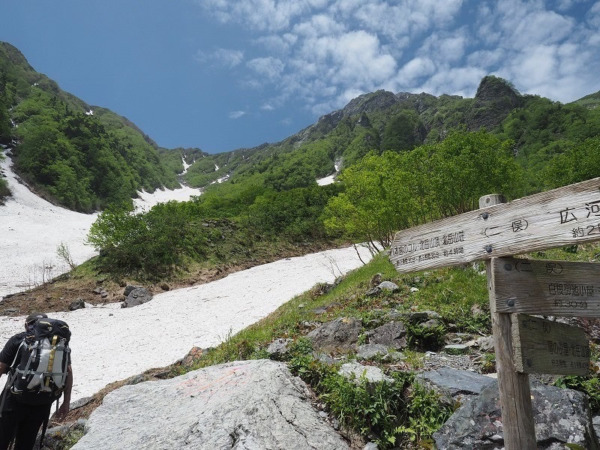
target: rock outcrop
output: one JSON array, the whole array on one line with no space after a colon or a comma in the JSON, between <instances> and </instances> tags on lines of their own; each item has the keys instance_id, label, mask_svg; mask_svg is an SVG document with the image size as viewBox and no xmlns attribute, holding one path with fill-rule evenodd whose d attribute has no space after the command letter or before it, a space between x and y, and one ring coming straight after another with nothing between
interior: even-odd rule
<instances>
[{"instance_id":1,"label":"rock outcrop","mask_svg":"<svg viewBox=\"0 0 600 450\"><path fill-rule=\"evenodd\" d=\"M229 363L199 370L171 379L125 386L107 395L102 405L94 411L86 425L86 435L72 448L76 450L119 449L177 449L181 448L259 450L270 448L277 449L348 449L348 444L328 423L308 401L309 393L304 383L290 373L285 364L267 360L255 360Z\"/></svg>"},{"instance_id":2,"label":"rock outcrop","mask_svg":"<svg viewBox=\"0 0 600 450\"><path fill-rule=\"evenodd\" d=\"M538 449L549 450L565 449L565 444L573 444L588 450L599 450L598 441L594 431L588 403L585 394L573 390L544 385L538 382L531 382L531 389L535 428ZM434 436L438 449L476 449L499 450L504 447L503 432L501 417L499 395L497 383L494 383L482 390L480 395L460 407L455 413Z\"/></svg>"}]
</instances>

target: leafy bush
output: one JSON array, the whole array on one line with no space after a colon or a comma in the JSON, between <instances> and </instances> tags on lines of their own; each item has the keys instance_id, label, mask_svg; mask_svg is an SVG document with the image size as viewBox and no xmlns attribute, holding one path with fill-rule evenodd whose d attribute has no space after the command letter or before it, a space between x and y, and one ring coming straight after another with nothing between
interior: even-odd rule
<instances>
[{"instance_id":1,"label":"leafy bush","mask_svg":"<svg viewBox=\"0 0 600 450\"><path fill-rule=\"evenodd\" d=\"M439 395L435 392L426 388L418 383L414 383L412 386L408 395L407 414L407 420L408 424L398 427L394 432L407 434L412 442L417 442L422 441L430 438L432 434L438 430L450 417L453 413L453 409L451 405L444 405L440 403Z\"/></svg>"},{"instance_id":2,"label":"leafy bush","mask_svg":"<svg viewBox=\"0 0 600 450\"><path fill-rule=\"evenodd\" d=\"M430 326L423 324L409 322L406 324L407 334L407 343L411 349L424 351L427 350L436 351L444 345L444 338L447 330L443 324L439 324L434 326Z\"/></svg>"},{"instance_id":3,"label":"leafy bush","mask_svg":"<svg viewBox=\"0 0 600 450\"><path fill-rule=\"evenodd\" d=\"M101 213L90 229L88 240L100 253L100 265L111 272L135 273L142 277L159 278L167 275L185 262L186 257L196 258L204 254L207 237L203 227L198 225L192 206L175 202L157 205L145 214L135 214L126 208L110 208Z\"/></svg>"},{"instance_id":4,"label":"leafy bush","mask_svg":"<svg viewBox=\"0 0 600 450\"><path fill-rule=\"evenodd\" d=\"M372 383L367 381L364 377L357 380L350 380L338 374L335 367L320 362L312 357L310 344L301 338L292 351L292 355L288 364L291 371L313 387L329 410L344 427L354 430L364 436L377 442L379 448L397 448L407 441L421 441L430 437L448 418L452 412L452 407L439 403L439 395L414 383L414 374L406 372L395 372L391 374L393 381Z\"/></svg>"},{"instance_id":5,"label":"leafy bush","mask_svg":"<svg viewBox=\"0 0 600 450\"><path fill-rule=\"evenodd\" d=\"M3 204L3 202L5 198L10 196L12 194L11 193L8 187L6 180L2 179L0 179L0 204Z\"/></svg>"},{"instance_id":6,"label":"leafy bush","mask_svg":"<svg viewBox=\"0 0 600 450\"><path fill-rule=\"evenodd\" d=\"M544 170L542 176L544 184L547 188L554 188L586 180L600 176L600 137L595 137L586 140L578 145L569 148L565 152L555 156Z\"/></svg>"}]
</instances>

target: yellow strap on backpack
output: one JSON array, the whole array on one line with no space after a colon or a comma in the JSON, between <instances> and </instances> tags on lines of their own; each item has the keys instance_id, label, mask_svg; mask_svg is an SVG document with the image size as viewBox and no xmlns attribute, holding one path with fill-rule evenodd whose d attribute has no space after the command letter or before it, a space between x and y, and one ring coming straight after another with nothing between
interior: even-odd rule
<instances>
[{"instance_id":1,"label":"yellow strap on backpack","mask_svg":"<svg viewBox=\"0 0 600 450\"><path fill-rule=\"evenodd\" d=\"M52 339L52 348L49 357L48 364L46 372L47 372L51 374L53 371L53 366L56 349L57 342L58 340L58 336L54 335ZM45 385L49 386L51 376L46 376Z\"/></svg>"}]
</instances>

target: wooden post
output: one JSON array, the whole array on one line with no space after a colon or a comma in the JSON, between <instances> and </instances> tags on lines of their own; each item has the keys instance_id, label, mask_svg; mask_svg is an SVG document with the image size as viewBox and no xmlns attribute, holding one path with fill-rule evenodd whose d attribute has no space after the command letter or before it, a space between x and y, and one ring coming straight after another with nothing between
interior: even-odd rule
<instances>
[{"instance_id":1,"label":"wooden post","mask_svg":"<svg viewBox=\"0 0 600 450\"><path fill-rule=\"evenodd\" d=\"M491 261L486 261L489 296L496 361L503 427L504 443L506 450L536 450L536 442L529 378L527 374L516 372L513 356L512 329L511 314L498 313L496 309L495 284ZM491 206L502 202L501 196L494 194L480 198L479 203L480 208Z\"/></svg>"}]
</instances>

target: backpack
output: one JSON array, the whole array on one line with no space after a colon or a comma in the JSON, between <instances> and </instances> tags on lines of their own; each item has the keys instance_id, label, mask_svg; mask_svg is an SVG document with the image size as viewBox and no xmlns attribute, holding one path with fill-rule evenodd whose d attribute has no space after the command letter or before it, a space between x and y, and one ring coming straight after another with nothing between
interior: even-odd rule
<instances>
[{"instance_id":1,"label":"backpack","mask_svg":"<svg viewBox=\"0 0 600 450\"><path fill-rule=\"evenodd\" d=\"M22 403L32 405L48 405L61 397L65 386L70 360L70 353L69 342L71 335L68 325L63 321L55 319L43 318L35 322L32 330L28 331L21 344L11 367L13 373L10 390L16 400Z\"/></svg>"}]
</instances>

